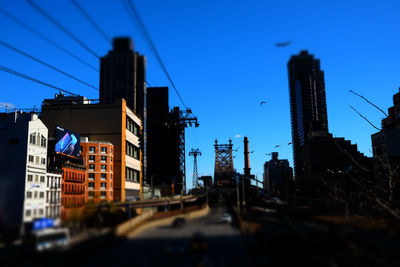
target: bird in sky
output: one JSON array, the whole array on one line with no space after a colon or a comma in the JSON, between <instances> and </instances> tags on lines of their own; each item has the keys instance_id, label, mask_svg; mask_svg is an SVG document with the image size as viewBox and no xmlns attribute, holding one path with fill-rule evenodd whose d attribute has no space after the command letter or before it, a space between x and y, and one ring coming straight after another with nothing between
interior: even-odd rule
<instances>
[{"instance_id":1,"label":"bird in sky","mask_svg":"<svg viewBox=\"0 0 400 267\"><path fill-rule=\"evenodd\" d=\"M254 153L254 151L249 152L252 153Z\"/></svg>"},{"instance_id":2,"label":"bird in sky","mask_svg":"<svg viewBox=\"0 0 400 267\"><path fill-rule=\"evenodd\" d=\"M292 143L293 142L289 142L288 145L291 145Z\"/></svg>"},{"instance_id":3,"label":"bird in sky","mask_svg":"<svg viewBox=\"0 0 400 267\"><path fill-rule=\"evenodd\" d=\"M268 156L269 156L273 153L264 153Z\"/></svg>"},{"instance_id":4,"label":"bird in sky","mask_svg":"<svg viewBox=\"0 0 400 267\"><path fill-rule=\"evenodd\" d=\"M260 104L261 107L263 104L266 104L266 101L261 101Z\"/></svg>"},{"instance_id":5,"label":"bird in sky","mask_svg":"<svg viewBox=\"0 0 400 267\"><path fill-rule=\"evenodd\" d=\"M277 47L285 47L291 44L291 42L289 41L285 41L287 42L283 42L277 43L274 45Z\"/></svg>"},{"instance_id":6,"label":"bird in sky","mask_svg":"<svg viewBox=\"0 0 400 267\"><path fill-rule=\"evenodd\" d=\"M273 148L277 148L281 146L280 145L277 145Z\"/></svg>"}]
</instances>

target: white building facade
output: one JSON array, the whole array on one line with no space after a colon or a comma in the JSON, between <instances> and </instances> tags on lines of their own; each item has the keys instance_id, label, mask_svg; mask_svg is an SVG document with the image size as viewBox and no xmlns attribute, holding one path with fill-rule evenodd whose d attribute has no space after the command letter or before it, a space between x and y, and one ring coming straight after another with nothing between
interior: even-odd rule
<instances>
[{"instance_id":1,"label":"white building facade","mask_svg":"<svg viewBox=\"0 0 400 267\"><path fill-rule=\"evenodd\" d=\"M48 137L48 129L38 117L36 114L19 112L15 111L14 113L4 113L0 114L0 217L0 226L22 230L21 226L34 220L45 217L46 174Z\"/></svg>"}]
</instances>

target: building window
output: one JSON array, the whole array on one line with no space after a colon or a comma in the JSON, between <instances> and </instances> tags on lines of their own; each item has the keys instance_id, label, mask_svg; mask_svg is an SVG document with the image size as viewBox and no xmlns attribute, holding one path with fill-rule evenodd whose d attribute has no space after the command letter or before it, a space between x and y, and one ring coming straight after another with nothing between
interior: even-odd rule
<instances>
[{"instance_id":1,"label":"building window","mask_svg":"<svg viewBox=\"0 0 400 267\"><path fill-rule=\"evenodd\" d=\"M30 182L34 181L33 180L33 175L29 174L28 175L27 181L28 180Z\"/></svg>"},{"instance_id":2,"label":"building window","mask_svg":"<svg viewBox=\"0 0 400 267\"><path fill-rule=\"evenodd\" d=\"M95 156L93 155L89 155L89 162L94 162L95 160Z\"/></svg>"},{"instance_id":3,"label":"building window","mask_svg":"<svg viewBox=\"0 0 400 267\"><path fill-rule=\"evenodd\" d=\"M89 153L95 153L95 146L90 146L89 149Z\"/></svg>"},{"instance_id":4,"label":"building window","mask_svg":"<svg viewBox=\"0 0 400 267\"><path fill-rule=\"evenodd\" d=\"M129 181L134 182L138 182L139 180L139 171L133 169L128 167L126 167L126 180Z\"/></svg>"},{"instance_id":5,"label":"building window","mask_svg":"<svg viewBox=\"0 0 400 267\"><path fill-rule=\"evenodd\" d=\"M88 192L88 198L92 199L93 197L94 199L94 192L92 191L90 192Z\"/></svg>"},{"instance_id":6,"label":"building window","mask_svg":"<svg viewBox=\"0 0 400 267\"><path fill-rule=\"evenodd\" d=\"M101 147L101 153L103 154L107 154L107 147Z\"/></svg>"},{"instance_id":7,"label":"building window","mask_svg":"<svg viewBox=\"0 0 400 267\"><path fill-rule=\"evenodd\" d=\"M101 199L102 198L106 198L106 192L101 191L100 194Z\"/></svg>"},{"instance_id":8,"label":"building window","mask_svg":"<svg viewBox=\"0 0 400 267\"><path fill-rule=\"evenodd\" d=\"M35 145L36 143L36 133L32 133L30 134L29 143Z\"/></svg>"},{"instance_id":9,"label":"building window","mask_svg":"<svg viewBox=\"0 0 400 267\"><path fill-rule=\"evenodd\" d=\"M45 181L45 176L40 176L40 182L44 183Z\"/></svg>"},{"instance_id":10,"label":"building window","mask_svg":"<svg viewBox=\"0 0 400 267\"><path fill-rule=\"evenodd\" d=\"M34 156L33 155L29 155L28 158L29 163L30 162L34 162Z\"/></svg>"},{"instance_id":11,"label":"building window","mask_svg":"<svg viewBox=\"0 0 400 267\"><path fill-rule=\"evenodd\" d=\"M106 180L107 178L107 174L103 173L101 173L101 180Z\"/></svg>"},{"instance_id":12,"label":"building window","mask_svg":"<svg viewBox=\"0 0 400 267\"><path fill-rule=\"evenodd\" d=\"M39 164L39 161L40 157L38 156L36 156L36 160L35 163L38 164Z\"/></svg>"},{"instance_id":13,"label":"building window","mask_svg":"<svg viewBox=\"0 0 400 267\"><path fill-rule=\"evenodd\" d=\"M94 189L94 184L95 183L91 182L89 183L88 184L88 188L90 189Z\"/></svg>"},{"instance_id":14,"label":"building window","mask_svg":"<svg viewBox=\"0 0 400 267\"><path fill-rule=\"evenodd\" d=\"M93 164L89 164L89 169L90 171L94 171L95 169L95 165Z\"/></svg>"},{"instance_id":15,"label":"building window","mask_svg":"<svg viewBox=\"0 0 400 267\"><path fill-rule=\"evenodd\" d=\"M34 180L37 184L39 181L39 176L37 175L35 175L35 180Z\"/></svg>"},{"instance_id":16,"label":"building window","mask_svg":"<svg viewBox=\"0 0 400 267\"><path fill-rule=\"evenodd\" d=\"M114 175L110 174L110 180L112 180L112 176ZM111 165L111 167L112 167L112 166Z\"/></svg>"},{"instance_id":17,"label":"building window","mask_svg":"<svg viewBox=\"0 0 400 267\"><path fill-rule=\"evenodd\" d=\"M47 140L46 139L42 134L41 136L41 142L40 143L41 147L46 147Z\"/></svg>"},{"instance_id":18,"label":"building window","mask_svg":"<svg viewBox=\"0 0 400 267\"><path fill-rule=\"evenodd\" d=\"M139 148L127 141L126 142L126 153L127 155L136 159L139 159Z\"/></svg>"},{"instance_id":19,"label":"building window","mask_svg":"<svg viewBox=\"0 0 400 267\"><path fill-rule=\"evenodd\" d=\"M32 198L32 192L28 191L27 193L26 191L26 195L28 199Z\"/></svg>"},{"instance_id":20,"label":"building window","mask_svg":"<svg viewBox=\"0 0 400 267\"><path fill-rule=\"evenodd\" d=\"M45 158L41 158L41 164L44 165L46 164L46 159Z\"/></svg>"},{"instance_id":21,"label":"building window","mask_svg":"<svg viewBox=\"0 0 400 267\"><path fill-rule=\"evenodd\" d=\"M107 161L107 156L101 156L101 161L102 163L106 163Z\"/></svg>"},{"instance_id":22,"label":"building window","mask_svg":"<svg viewBox=\"0 0 400 267\"><path fill-rule=\"evenodd\" d=\"M39 215L43 215L44 211L43 209L39 209Z\"/></svg>"},{"instance_id":23,"label":"building window","mask_svg":"<svg viewBox=\"0 0 400 267\"><path fill-rule=\"evenodd\" d=\"M38 191L34 191L34 198L37 199L38 197Z\"/></svg>"},{"instance_id":24,"label":"building window","mask_svg":"<svg viewBox=\"0 0 400 267\"><path fill-rule=\"evenodd\" d=\"M44 198L44 192L40 192L39 197L40 198Z\"/></svg>"},{"instance_id":25,"label":"building window","mask_svg":"<svg viewBox=\"0 0 400 267\"><path fill-rule=\"evenodd\" d=\"M107 183L101 183L101 189L106 189Z\"/></svg>"},{"instance_id":26,"label":"building window","mask_svg":"<svg viewBox=\"0 0 400 267\"><path fill-rule=\"evenodd\" d=\"M134 122L131 118L127 116L126 119L126 121L127 129L135 135L138 136L140 131L140 126Z\"/></svg>"},{"instance_id":27,"label":"building window","mask_svg":"<svg viewBox=\"0 0 400 267\"><path fill-rule=\"evenodd\" d=\"M47 191L46 194L46 203L50 202L49 201L49 191Z\"/></svg>"},{"instance_id":28,"label":"building window","mask_svg":"<svg viewBox=\"0 0 400 267\"><path fill-rule=\"evenodd\" d=\"M101 171L107 171L107 165L101 165Z\"/></svg>"},{"instance_id":29,"label":"building window","mask_svg":"<svg viewBox=\"0 0 400 267\"><path fill-rule=\"evenodd\" d=\"M29 209L28 208L25 212L26 217L30 217L31 215L31 210Z\"/></svg>"},{"instance_id":30,"label":"building window","mask_svg":"<svg viewBox=\"0 0 400 267\"><path fill-rule=\"evenodd\" d=\"M93 173L89 173L88 176L89 181L90 180L94 180L95 178L95 174Z\"/></svg>"}]
</instances>

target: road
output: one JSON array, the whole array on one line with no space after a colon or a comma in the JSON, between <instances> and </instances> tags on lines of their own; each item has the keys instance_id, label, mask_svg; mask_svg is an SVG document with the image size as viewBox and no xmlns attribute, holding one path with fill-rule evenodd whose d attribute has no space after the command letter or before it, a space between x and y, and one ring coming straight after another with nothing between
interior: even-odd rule
<instances>
[{"instance_id":1,"label":"road","mask_svg":"<svg viewBox=\"0 0 400 267\"><path fill-rule=\"evenodd\" d=\"M138 234L133 238L122 242L99 254L81 263L80 266L87 266L87 264L94 266L98 265L107 266L172 266L176 267L181 266L250 266L248 254L239 231L233 224L225 224L221 223L221 215L226 212L226 208L222 206L216 206L211 209L208 215L195 219L189 220L181 227L174 227L167 225L149 229ZM206 247L205 251L197 250L193 250L193 235L200 232L203 237L204 242L198 242L202 247Z\"/></svg>"}]
</instances>

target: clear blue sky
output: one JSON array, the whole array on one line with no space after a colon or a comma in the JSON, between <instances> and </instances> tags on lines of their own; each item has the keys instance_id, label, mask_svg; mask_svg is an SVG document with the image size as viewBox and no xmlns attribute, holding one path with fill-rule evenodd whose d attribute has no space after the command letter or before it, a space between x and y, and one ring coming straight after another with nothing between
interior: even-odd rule
<instances>
[{"instance_id":1,"label":"clear blue sky","mask_svg":"<svg viewBox=\"0 0 400 267\"><path fill-rule=\"evenodd\" d=\"M370 155L370 135L376 131L349 108L350 103L376 124L380 124L383 115L347 90L352 89L364 95L385 110L392 105L392 95L397 92L400 85L400 22L399 18L400 0L372 1L367 0L353 1L318 1L281 0L277 1L231 0L135 0L135 4L160 54L184 100L198 117L201 125L198 129L187 131L187 152L194 147L199 147L203 154L199 159L199 175L214 174L214 155L213 146L215 138L225 143L231 137L236 148L240 147L234 160L235 168L243 172L243 137L248 135L250 142L252 172L262 178L263 163L269 158L264 154L277 150L281 158L288 158L292 165L291 135L288 88L286 63L292 55L306 48L320 60L325 75L329 128L334 135L344 137L357 144L361 152ZM137 29L131 22L120 1L92 0L80 0L81 4L109 36L133 36L136 51L147 56L147 80L154 86L171 86ZM98 87L99 74L43 41L0 14L1 39ZM111 48L68 0L53 1L47 0L34 0L45 10L56 18L102 57ZM82 58L95 65L99 65L99 61L50 23L23 0L1 0L1 8L15 15L42 33L78 54ZM98 98L98 92L0 46L1 64L60 87L93 98ZM12 104L18 108L40 107L42 99L54 97L55 90L0 72L0 102ZM190 188L193 160L187 156L188 187ZM170 89L170 106L180 105L175 93ZM284 48L274 47L276 42L292 41L291 45ZM260 108L262 100L268 102Z\"/></svg>"}]
</instances>

